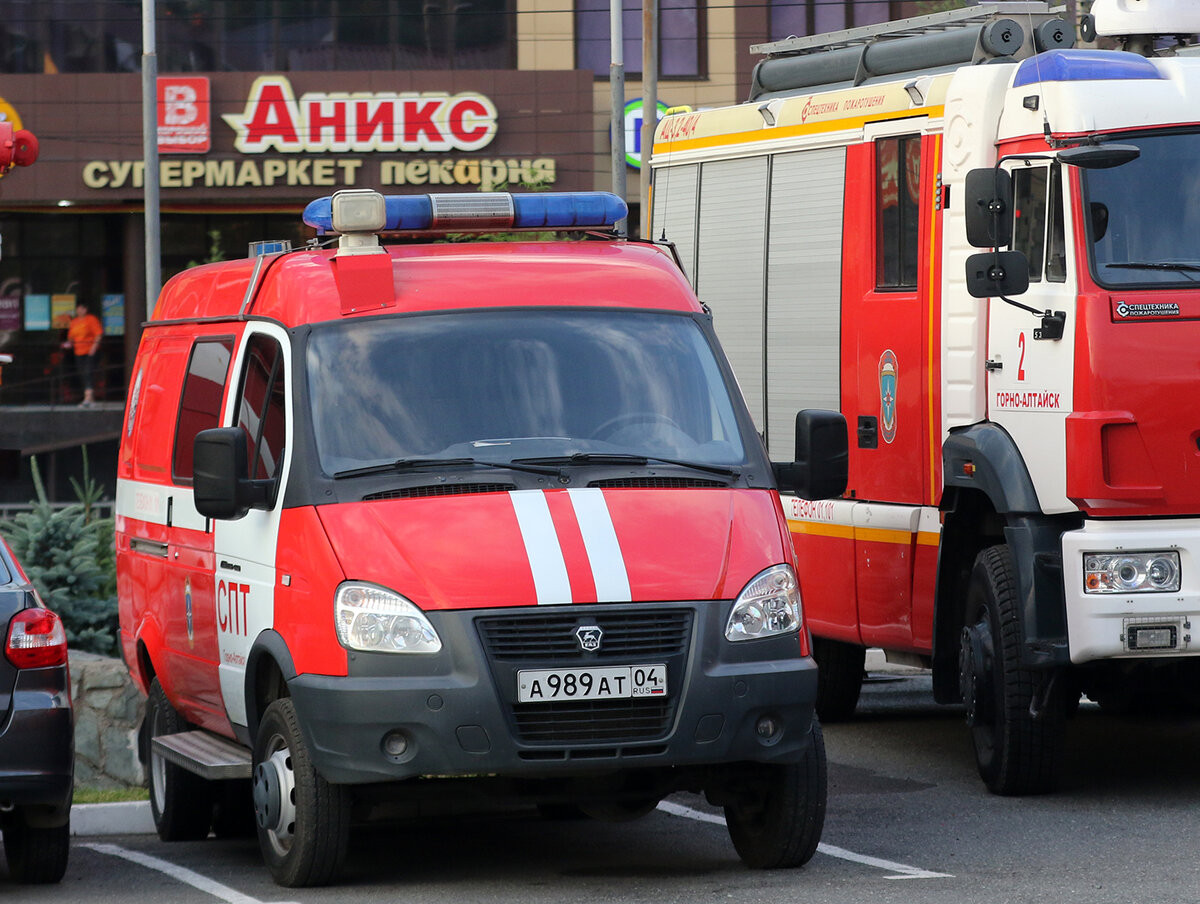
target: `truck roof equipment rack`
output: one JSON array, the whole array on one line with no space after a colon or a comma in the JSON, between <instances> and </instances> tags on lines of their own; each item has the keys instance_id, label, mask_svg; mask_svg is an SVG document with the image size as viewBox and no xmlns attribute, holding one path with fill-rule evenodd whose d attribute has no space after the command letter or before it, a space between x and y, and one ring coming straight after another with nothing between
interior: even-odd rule
<instances>
[{"instance_id":1,"label":"truck roof equipment rack","mask_svg":"<svg viewBox=\"0 0 1200 904\"><path fill-rule=\"evenodd\" d=\"M860 85L883 77L894 78L911 73L929 74L931 70L996 60L1018 61L1043 50L1070 48L1074 43L1074 29L1050 12L1047 2L990 2L964 8L823 34L752 45L751 52L767 56L754 67L749 101L791 95L807 90Z\"/></svg>"}]
</instances>

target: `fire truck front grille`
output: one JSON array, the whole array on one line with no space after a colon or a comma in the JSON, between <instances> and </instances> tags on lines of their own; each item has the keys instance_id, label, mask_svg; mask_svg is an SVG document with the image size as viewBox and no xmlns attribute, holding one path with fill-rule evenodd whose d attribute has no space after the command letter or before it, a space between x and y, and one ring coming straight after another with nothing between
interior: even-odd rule
<instances>
[{"instance_id":1,"label":"fire truck front grille","mask_svg":"<svg viewBox=\"0 0 1200 904\"><path fill-rule=\"evenodd\" d=\"M578 743L621 743L659 738L669 730L674 713L674 701L658 698L645 700L587 701L541 704L518 704L512 707L520 740L527 743L573 744Z\"/></svg>"},{"instance_id":2,"label":"fire truck front grille","mask_svg":"<svg viewBox=\"0 0 1200 904\"><path fill-rule=\"evenodd\" d=\"M599 480L589 482L588 486L596 488L729 488L729 483L724 481L692 478L651 477L640 477L638 478L622 478Z\"/></svg>"},{"instance_id":3,"label":"fire truck front grille","mask_svg":"<svg viewBox=\"0 0 1200 904\"><path fill-rule=\"evenodd\" d=\"M374 493L363 497L363 501L371 501L439 496L485 493L506 492L516 489L515 484L501 483L463 483L461 484L444 484L408 487Z\"/></svg>"},{"instance_id":4,"label":"fire truck front grille","mask_svg":"<svg viewBox=\"0 0 1200 904\"><path fill-rule=\"evenodd\" d=\"M494 660L510 661L527 660L533 662L637 658L643 662L652 661L644 657L665 657L686 653L690 640L693 613L684 609L670 609L635 612L589 612L585 607L572 607L571 611L550 615L499 616L479 619L477 625L489 656ZM596 625L602 631L599 650L585 653L577 635L579 627Z\"/></svg>"}]
</instances>

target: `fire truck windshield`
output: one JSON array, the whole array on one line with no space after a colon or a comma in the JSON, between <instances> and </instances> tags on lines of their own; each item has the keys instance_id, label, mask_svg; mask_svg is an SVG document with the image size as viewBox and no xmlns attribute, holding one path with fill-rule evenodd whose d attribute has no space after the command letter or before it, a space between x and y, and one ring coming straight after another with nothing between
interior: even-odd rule
<instances>
[{"instance_id":1,"label":"fire truck windshield","mask_svg":"<svg viewBox=\"0 0 1200 904\"><path fill-rule=\"evenodd\" d=\"M745 465L747 455L729 389L705 332L689 315L628 311L540 310L468 311L353 320L314 327L306 351L307 384L321 469L329 476L372 472L378 464L415 461L428 468L441 459L493 464L551 457L580 463L625 455L731 468Z\"/></svg>"},{"instance_id":2,"label":"fire truck windshield","mask_svg":"<svg viewBox=\"0 0 1200 904\"><path fill-rule=\"evenodd\" d=\"M1080 170L1084 186L1084 206L1093 275L1098 283L1107 287L1179 287L1200 285L1200 131L1169 134L1121 136L1121 144L1135 144L1142 150L1137 160L1109 169Z\"/></svg>"}]
</instances>

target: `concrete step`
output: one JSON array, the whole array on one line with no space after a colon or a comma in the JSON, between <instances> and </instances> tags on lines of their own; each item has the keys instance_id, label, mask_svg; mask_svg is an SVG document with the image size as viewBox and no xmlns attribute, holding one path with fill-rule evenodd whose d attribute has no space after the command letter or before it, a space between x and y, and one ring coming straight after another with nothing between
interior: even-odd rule
<instances>
[{"instance_id":1,"label":"concrete step","mask_svg":"<svg viewBox=\"0 0 1200 904\"><path fill-rule=\"evenodd\" d=\"M168 761L210 780L250 778L252 773L251 754L250 750L232 741L209 732L199 729L176 734L155 737L152 742L154 751Z\"/></svg>"}]
</instances>

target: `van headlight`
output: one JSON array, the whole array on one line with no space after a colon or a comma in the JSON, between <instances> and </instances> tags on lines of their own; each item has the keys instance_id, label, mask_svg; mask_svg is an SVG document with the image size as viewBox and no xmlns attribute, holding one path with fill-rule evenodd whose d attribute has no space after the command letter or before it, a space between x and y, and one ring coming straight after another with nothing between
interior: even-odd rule
<instances>
[{"instance_id":1,"label":"van headlight","mask_svg":"<svg viewBox=\"0 0 1200 904\"><path fill-rule=\"evenodd\" d=\"M726 639L732 641L749 640L796 632L801 624L801 602L796 575L791 565L777 565L762 572L750 581L735 600L725 631Z\"/></svg>"},{"instance_id":2,"label":"van headlight","mask_svg":"<svg viewBox=\"0 0 1200 904\"><path fill-rule=\"evenodd\" d=\"M1181 572L1179 551L1165 551L1133 552L1126 551L1085 553L1084 558L1084 593L1097 594L1149 592L1178 592L1181 586Z\"/></svg>"},{"instance_id":3,"label":"van headlight","mask_svg":"<svg viewBox=\"0 0 1200 904\"><path fill-rule=\"evenodd\" d=\"M397 593L376 585L358 582L347 582L339 586L335 596L335 622L339 641L344 647L368 652L437 653L443 648L439 636L423 612L414 604Z\"/></svg>"}]
</instances>

